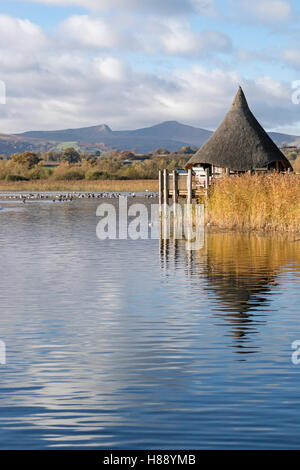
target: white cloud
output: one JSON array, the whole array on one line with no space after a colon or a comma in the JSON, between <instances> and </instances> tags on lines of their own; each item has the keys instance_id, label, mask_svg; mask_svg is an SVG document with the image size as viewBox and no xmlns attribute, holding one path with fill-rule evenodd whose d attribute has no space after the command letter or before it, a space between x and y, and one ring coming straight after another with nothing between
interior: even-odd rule
<instances>
[{"instance_id":1,"label":"white cloud","mask_svg":"<svg viewBox=\"0 0 300 470\"><path fill-rule=\"evenodd\" d=\"M265 76L247 82L235 71L218 69L210 70L200 66L185 65L184 69L170 69L165 72L146 71L147 63L138 67L132 66L118 55L119 48L123 47L123 32L128 27L118 30L117 23L109 22L99 17L73 16L64 22L65 36L50 38L36 25L28 21L0 15L0 42L6 46L0 48L1 76L7 87L7 104L1 107L1 132L20 132L25 130L66 128L105 123L116 129L141 127L165 120L176 120L212 129L218 125L230 105L239 83L245 84L245 90L252 108L267 127L277 127L297 122L299 110L290 100L290 86ZM194 32L187 22L153 18L138 28L139 40L144 29L144 40L153 39L152 50L156 52L161 50L170 55L199 56L209 51L230 49L230 41L216 32ZM135 38L125 36L128 40L128 47L135 43ZM75 48L76 26L78 40ZM142 41L139 47L144 48Z\"/></svg>"},{"instance_id":2,"label":"white cloud","mask_svg":"<svg viewBox=\"0 0 300 470\"><path fill-rule=\"evenodd\" d=\"M137 19L128 18L127 16L109 18L96 16L82 15L73 15L61 23L58 29L62 40L66 42L66 47L74 47L93 48L117 51L141 52L147 54L163 53L169 55L197 57L204 55L211 55L217 52L230 52L232 48L231 39L218 31L206 30L200 32L192 31L188 21L175 19L160 19L156 17L146 18L142 25Z\"/></svg>"},{"instance_id":3,"label":"white cloud","mask_svg":"<svg viewBox=\"0 0 300 470\"><path fill-rule=\"evenodd\" d=\"M269 76L264 76L262 77L258 77L255 81L255 83L259 88L264 93L270 98L278 99L283 100L288 100L290 96L290 91L285 87L283 83L278 80L276 80Z\"/></svg>"},{"instance_id":4,"label":"white cloud","mask_svg":"<svg viewBox=\"0 0 300 470\"><path fill-rule=\"evenodd\" d=\"M213 0L24 0L27 1L33 1L37 3L41 3L50 5L67 6L79 6L94 11L113 9L132 10L139 10L153 12L158 12L162 14L168 14L177 15L184 12L190 12L195 8L200 8L203 14L207 11L209 15L212 12Z\"/></svg>"},{"instance_id":5,"label":"white cloud","mask_svg":"<svg viewBox=\"0 0 300 470\"><path fill-rule=\"evenodd\" d=\"M264 49L258 50L260 51L253 50L239 49L234 50L235 56L238 61L262 61L266 63L272 61L274 58L274 50Z\"/></svg>"},{"instance_id":6,"label":"white cloud","mask_svg":"<svg viewBox=\"0 0 300 470\"><path fill-rule=\"evenodd\" d=\"M83 46L90 46L100 48L111 48L120 47L122 44L122 34L115 30L102 18L92 18L87 15L73 15L61 23L59 27L61 34L70 40L75 44L79 44Z\"/></svg>"},{"instance_id":7,"label":"white cloud","mask_svg":"<svg viewBox=\"0 0 300 470\"><path fill-rule=\"evenodd\" d=\"M130 67L126 66L124 62L116 58L112 57L107 57L103 58L96 58L94 61L94 65L98 73L100 78L108 82L116 82L123 83L127 78L130 72Z\"/></svg>"},{"instance_id":8,"label":"white cloud","mask_svg":"<svg viewBox=\"0 0 300 470\"><path fill-rule=\"evenodd\" d=\"M7 105L2 107L1 132L16 132L26 130L67 128L106 123L114 129L136 128L153 124L166 120L175 120L207 128L214 128L219 124L231 103L239 83L243 84L252 109L265 126L274 127L295 122L298 117L298 109L289 100L290 88L279 81L274 81L269 77L261 77L256 80L246 81L235 71L226 71L219 69L209 70L200 66L172 71L164 75L159 75L130 67L127 63L111 55L100 55L93 57L54 52L48 57L40 56L39 66L25 73L5 73L2 78L8 84L7 97Z\"/></svg>"},{"instance_id":9,"label":"white cloud","mask_svg":"<svg viewBox=\"0 0 300 470\"><path fill-rule=\"evenodd\" d=\"M197 32L192 31L187 23L174 20L164 21L162 25L161 41L165 52L169 54L178 55L190 55L197 56L205 54L210 54L217 51L227 52L231 50L232 46L231 41L228 36L225 35L216 31L208 30Z\"/></svg>"},{"instance_id":10,"label":"white cloud","mask_svg":"<svg viewBox=\"0 0 300 470\"><path fill-rule=\"evenodd\" d=\"M26 19L21 19L2 14L0 14L0 40L1 50L10 49L26 52L33 52L42 48L47 41L46 35L45 35L40 27Z\"/></svg>"},{"instance_id":11,"label":"white cloud","mask_svg":"<svg viewBox=\"0 0 300 470\"><path fill-rule=\"evenodd\" d=\"M255 79L245 81L245 87L248 94L249 102L252 106L252 109L260 122L268 129L286 129L285 131L300 119L296 116L299 112L298 107L293 104L291 97L292 93L290 83L286 83L275 79L269 76L262 76Z\"/></svg>"},{"instance_id":12,"label":"white cloud","mask_svg":"<svg viewBox=\"0 0 300 470\"><path fill-rule=\"evenodd\" d=\"M238 0L238 7L240 7L245 17L249 20L257 20L262 23L266 23L273 24L285 22L291 18L292 14L292 7L290 2L281 0L241 0L243 1Z\"/></svg>"},{"instance_id":13,"label":"white cloud","mask_svg":"<svg viewBox=\"0 0 300 470\"><path fill-rule=\"evenodd\" d=\"M1 73L8 71L14 72L21 71L25 72L30 69L38 66L38 56L51 45L52 41L47 37L39 26L26 19L15 18L4 14L0 14L0 53Z\"/></svg>"},{"instance_id":14,"label":"white cloud","mask_svg":"<svg viewBox=\"0 0 300 470\"><path fill-rule=\"evenodd\" d=\"M167 118L188 122L208 128L212 128L216 127L229 106L231 97L233 97L241 80L238 72L226 72L220 69L215 69L210 71L201 66L194 66L188 70L176 70L172 75L171 79L174 85L170 90L160 90L156 95Z\"/></svg>"},{"instance_id":15,"label":"white cloud","mask_svg":"<svg viewBox=\"0 0 300 470\"><path fill-rule=\"evenodd\" d=\"M300 53L299 49L288 49L284 50L282 55L284 60L296 68L300 68Z\"/></svg>"},{"instance_id":16,"label":"white cloud","mask_svg":"<svg viewBox=\"0 0 300 470\"><path fill-rule=\"evenodd\" d=\"M191 3L195 10L198 14L207 16L211 16L213 17L218 15L218 12L215 0L191 0Z\"/></svg>"}]
</instances>

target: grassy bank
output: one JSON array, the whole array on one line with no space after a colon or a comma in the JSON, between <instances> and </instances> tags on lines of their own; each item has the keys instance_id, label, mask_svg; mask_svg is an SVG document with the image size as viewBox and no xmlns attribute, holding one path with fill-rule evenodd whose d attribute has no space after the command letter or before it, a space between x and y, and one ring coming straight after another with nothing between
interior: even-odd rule
<instances>
[{"instance_id":1,"label":"grassy bank","mask_svg":"<svg viewBox=\"0 0 300 470\"><path fill-rule=\"evenodd\" d=\"M293 232L300 233L300 176L293 174L289 174L283 175L274 173L265 175L245 175L227 178L218 181L211 187L208 205L208 221L214 226L224 229L253 230L268 231Z\"/></svg>"},{"instance_id":2,"label":"grassy bank","mask_svg":"<svg viewBox=\"0 0 300 470\"><path fill-rule=\"evenodd\" d=\"M158 180L104 180L90 181L86 180L70 181L56 181L48 179L48 180L17 181L13 182L0 181L0 191L47 191L101 191L125 191L136 192L149 190L150 191L158 191Z\"/></svg>"}]
</instances>

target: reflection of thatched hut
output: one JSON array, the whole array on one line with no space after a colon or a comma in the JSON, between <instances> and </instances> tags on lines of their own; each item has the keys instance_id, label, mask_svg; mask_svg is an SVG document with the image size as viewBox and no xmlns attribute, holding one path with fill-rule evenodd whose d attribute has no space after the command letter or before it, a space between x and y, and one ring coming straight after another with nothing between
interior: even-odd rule
<instances>
[{"instance_id":1,"label":"reflection of thatched hut","mask_svg":"<svg viewBox=\"0 0 300 470\"><path fill-rule=\"evenodd\" d=\"M288 160L283 154L258 122L250 110L244 94L240 87L229 111L226 115L223 121L215 132L210 138L188 162L186 168L199 168L199 172L208 169L210 175L220 176L226 172L243 172L251 170L260 169L284 171L292 168Z\"/></svg>"},{"instance_id":2,"label":"reflection of thatched hut","mask_svg":"<svg viewBox=\"0 0 300 470\"><path fill-rule=\"evenodd\" d=\"M206 234L204 247L200 250L187 252L185 240L160 240L160 249L161 265L167 277L176 270L177 276L181 271L189 280L187 284L189 289L193 294L193 315L198 311L202 316L204 297L209 299L209 313L217 320L213 323L218 326L227 325L225 334L234 337L233 345L237 348L237 352L254 352L258 346L252 335L261 332L262 326L272 315L273 310L271 306L272 299L278 290L276 286L278 277L290 267L298 271L300 267L300 243L293 243L293 237L290 239L241 233L210 233Z\"/></svg>"}]
</instances>

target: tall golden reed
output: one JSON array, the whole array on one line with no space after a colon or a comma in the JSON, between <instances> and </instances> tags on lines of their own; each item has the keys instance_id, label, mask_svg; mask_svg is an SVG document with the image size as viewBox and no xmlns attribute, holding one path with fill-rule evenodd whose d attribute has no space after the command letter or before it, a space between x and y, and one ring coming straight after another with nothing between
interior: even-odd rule
<instances>
[{"instance_id":1,"label":"tall golden reed","mask_svg":"<svg viewBox=\"0 0 300 470\"><path fill-rule=\"evenodd\" d=\"M300 232L300 176L293 174L280 174L270 173L263 175L252 175L246 174L239 176L227 177L217 181L210 189L207 210L208 220L211 224L223 229L255 230L289 232Z\"/></svg>"}]
</instances>

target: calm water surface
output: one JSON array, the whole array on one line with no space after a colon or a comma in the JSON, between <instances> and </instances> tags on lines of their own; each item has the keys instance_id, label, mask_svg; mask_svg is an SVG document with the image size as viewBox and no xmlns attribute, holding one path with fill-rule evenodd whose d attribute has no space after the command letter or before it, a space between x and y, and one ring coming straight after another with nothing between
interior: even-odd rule
<instances>
[{"instance_id":1,"label":"calm water surface","mask_svg":"<svg viewBox=\"0 0 300 470\"><path fill-rule=\"evenodd\" d=\"M1 449L88 448L132 449L235 448L296 448L300 446L300 367L291 362L291 342L300 339L300 242L269 237L232 234L207 234L203 250L187 252L183 241L161 243L157 240L99 241L96 236L96 209L99 201L82 200L69 203L34 202L30 203L1 202L0 221L1 282L0 287L0 339L6 342L7 364L0 366L0 445Z\"/></svg>"}]
</instances>

